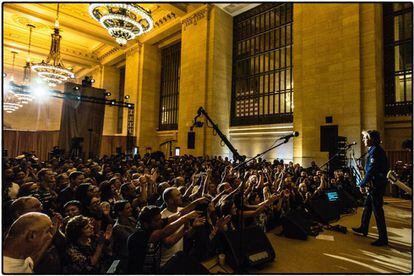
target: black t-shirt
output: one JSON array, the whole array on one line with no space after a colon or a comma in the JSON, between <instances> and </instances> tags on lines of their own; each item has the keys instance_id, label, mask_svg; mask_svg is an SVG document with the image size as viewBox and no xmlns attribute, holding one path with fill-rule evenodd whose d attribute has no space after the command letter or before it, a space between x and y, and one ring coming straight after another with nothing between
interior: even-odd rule
<instances>
[{"instance_id":1,"label":"black t-shirt","mask_svg":"<svg viewBox=\"0 0 414 276\"><path fill-rule=\"evenodd\" d=\"M139 226L136 232L129 236L127 243L128 249L128 273L145 274L157 274L160 272L161 250L161 241L153 242L149 243L149 239L152 233L152 231L147 230ZM168 223L168 219L163 219L163 227Z\"/></svg>"}]
</instances>

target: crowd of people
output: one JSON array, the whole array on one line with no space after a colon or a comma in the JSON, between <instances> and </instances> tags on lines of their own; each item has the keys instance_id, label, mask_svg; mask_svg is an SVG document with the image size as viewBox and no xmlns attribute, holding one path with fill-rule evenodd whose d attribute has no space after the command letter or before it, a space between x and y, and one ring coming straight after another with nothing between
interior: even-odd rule
<instances>
[{"instance_id":1,"label":"crowd of people","mask_svg":"<svg viewBox=\"0 0 414 276\"><path fill-rule=\"evenodd\" d=\"M306 207L310 200L323 194L324 190L332 188L342 189L356 195L358 191L350 174L339 170L331 178L313 162L308 169L292 162L284 163L282 159L271 162L260 159L252 161L242 168L236 168L237 163L222 157L201 158L187 155L166 159L161 155L148 154L129 159L124 156L106 156L100 159L75 160L56 157L44 162L31 157L3 159L3 271L7 273L45 273L52 274L105 273L115 260L121 260L118 271L126 273L166 273L177 256L184 254L186 263L199 263L223 251L223 234L229 231L236 231L241 227L257 225L267 232L280 224L284 217L292 210ZM180 271L191 274L190 264L187 271Z\"/></svg>"}]
</instances>

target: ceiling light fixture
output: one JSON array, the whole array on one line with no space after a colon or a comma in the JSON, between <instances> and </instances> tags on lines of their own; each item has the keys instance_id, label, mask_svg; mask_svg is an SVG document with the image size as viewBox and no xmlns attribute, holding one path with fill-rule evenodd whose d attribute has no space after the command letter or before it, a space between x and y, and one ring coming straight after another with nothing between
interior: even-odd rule
<instances>
[{"instance_id":1,"label":"ceiling light fixture","mask_svg":"<svg viewBox=\"0 0 414 276\"><path fill-rule=\"evenodd\" d=\"M126 44L130 40L150 31L154 27L154 22L151 16L151 12L146 10L137 4L125 3L93 3L95 4L90 4L89 9L90 16L100 23L105 29L107 29L110 35L115 38L116 42L122 46Z\"/></svg>"},{"instance_id":2,"label":"ceiling light fixture","mask_svg":"<svg viewBox=\"0 0 414 276\"><path fill-rule=\"evenodd\" d=\"M7 112L7 113L11 113L22 107L20 100L16 95L16 93L12 91L12 87L14 86L14 71L15 59L17 52L15 51L11 51L12 55L13 55L12 68L12 73L9 80L5 79L7 75L4 75L4 79L3 84L4 84L3 93L3 100L4 98L3 106L3 110Z\"/></svg>"},{"instance_id":3,"label":"ceiling light fixture","mask_svg":"<svg viewBox=\"0 0 414 276\"><path fill-rule=\"evenodd\" d=\"M75 77L74 73L70 70L66 68L63 64L61 57L60 48L61 35L59 33L59 20L58 22L59 15L59 4L57 4L57 14L54 27L54 33L51 34L52 39L51 44L50 51L46 61L32 65L32 69L37 72L39 76L47 82L49 86L53 87Z\"/></svg>"}]
</instances>

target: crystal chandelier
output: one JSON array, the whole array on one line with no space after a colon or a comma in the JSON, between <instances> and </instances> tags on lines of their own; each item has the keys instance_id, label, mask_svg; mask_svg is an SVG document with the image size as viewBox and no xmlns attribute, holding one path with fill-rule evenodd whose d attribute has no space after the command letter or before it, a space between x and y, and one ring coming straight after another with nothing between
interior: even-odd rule
<instances>
[{"instance_id":1,"label":"crystal chandelier","mask_svg":"<svg viewBox=\"0 0 414 276\"><path fill-rule=\"evenodd\" d=\"M3 108L3 110L7 112L7 113L11 113L17 110L21 107L23 107L22 103L21 102L14 92L10 91L7 91L4 97Z\"/></svg>"},{"instance_id":2,"label":"crystal chandelier","mask_svg":"<svg viewBox=\"0 0 414 276\"><path fill-rule=\"evenodd\" d=\"M102 25L106 29L107 29L110 35L115 38L116 42L122 46L126 44L128 40L131 40L141 35L150 31L153 27L154 23L150 11L148 11L136 4L124 3L94 3L89 6L89 14Z\"/></svg>"},{"instance_id":3,"label":"crystal chandelier","mask_svg":"<svg viewBox=\"0 0 414 276\"><path fill-rule=\"evenodd\" d=\"M36 64L32 65L32 70L36 71L41 78L47 82L49 86L53 87L64 82L70 78L75 78L74 73L70 70L64 67L61 57L60 48L60 41L62 37L59 33L59 24L58 20L59 12L59 4L57 4L57 15L54 27L54 33L51 34L52 39L51 43L50 52L46 60Z\"/></svg>"},{"instance_id":4,"label":"crystal chandelier","mask_svg":"<svg viewBox=\"0 0 414 276\"><path fill-rule=\"evenodd\" d=\"M11 88L14 84L14 73L15 57L17 53L16 51L12 51L13 57L12 74L9 80L5 80L4 82L5 86L3 90L4 94L3 110L7 112L7 113L11 113L19 109L22 105L20 100L17 96L16 93L13 92ZM5 74L4 79L6 76Z\"/></svg>"},{"instance_id":5,"label":"crystal chandelier","mask_svg":"<svg viewBox=\"0 0 414 276\"><path fill-rule=\"evenodd\" d=\"M23 84L29 86L31 82L31 61L30 63L31 43L32 29L36 26L29 24L26 25L29 27L29 36L28 51L28 55L27 57L25 66L22 68L24 69ZM22 104L26 104L31 101L33 100L33 96L31 94L25 93L21 93L18 91L13 91L18 99L20 100Z\"/></svg>"}]
</instances>

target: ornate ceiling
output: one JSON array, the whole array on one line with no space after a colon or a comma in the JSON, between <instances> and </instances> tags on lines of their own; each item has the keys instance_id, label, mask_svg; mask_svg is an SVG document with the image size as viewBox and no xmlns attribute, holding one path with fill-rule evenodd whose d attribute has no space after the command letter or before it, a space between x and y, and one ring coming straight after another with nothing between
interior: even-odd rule
<instances>
[{"instance_id":1,"label":"ornate ceiling","mask_svg":"<svg viewBox=\"0 0 414 276\"><path fill-rule=\"evenodd\" d=\"M32 33L31 62L39 62L46 58L49 51L51 35L56 14L57 3L34 3L4 3L3 8L3 53L4 57L3 64L6 73L11 71L12 65L12 51L17 51L15 63L15 73L22 71L27 55L29 36L29 29L26 24L31 24L35 26ZM104 63L107 56L117 51L120 47L100 24L90 17L88 11L89 4L69 3L61 3L59 21L62 38L61 45L61 50L63 61L66 67L72 67L74 72L80 77L95 67ZM178 32L181 27L179 19L194 7L203 4L189 4L185 3L179 4L149 3L141 5L146 9L151 11L155 24L155 29L137 39L141 42L149 41L153 43L168 38L168 36ZM230 14L234 15L241 10L246 10L246 4L218 4L218 6ZM134 44L135 40L124 46L125 50Z\"/></svg>"}]
</instances>

